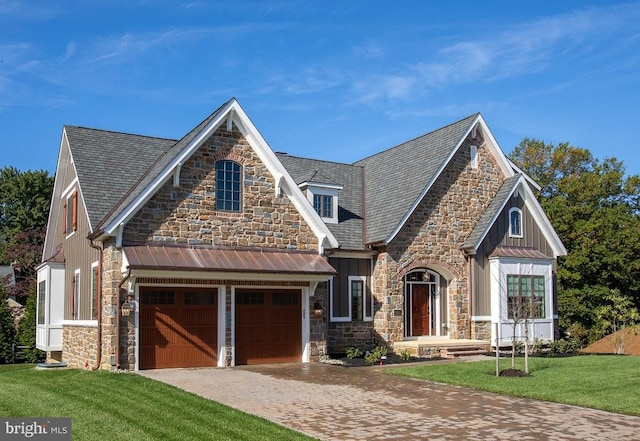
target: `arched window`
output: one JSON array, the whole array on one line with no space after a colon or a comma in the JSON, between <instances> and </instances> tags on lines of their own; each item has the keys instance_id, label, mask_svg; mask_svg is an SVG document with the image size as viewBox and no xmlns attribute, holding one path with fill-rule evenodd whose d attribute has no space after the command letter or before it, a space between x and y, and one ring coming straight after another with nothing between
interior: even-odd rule
<instances>
[{"instance_id":1,"label":"arched window","mask_svg":"<svg viewBox=\"0 0 640 441\"><path fill-rule=\"evenodd\" d=\"M515 207L509 210L509 237L523 238L522 221L522 209Z\"/></svg>"},{"instance_id":2,"label":"arched window","mask_svg":"<svg viewBox=\"0 0 640 441\"><path fill-rule=\"evenodd\" d=\"M241 165L231 160L221 160L216 163L216 210L224 211L241 212L242 193L241 180Z\"/></svg>"}]
</instances>

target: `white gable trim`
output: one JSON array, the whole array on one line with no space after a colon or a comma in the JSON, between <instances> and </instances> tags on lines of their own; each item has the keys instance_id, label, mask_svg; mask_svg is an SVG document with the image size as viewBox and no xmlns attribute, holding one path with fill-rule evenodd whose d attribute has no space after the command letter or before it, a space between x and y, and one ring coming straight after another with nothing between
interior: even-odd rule
<instances>
[{"instance_id":1,"label":"white gable trim","mask_svg":"<svg viewBox=\"0 0 640 441\"><path fill-rule=\"evenodd\" d=\"M168 180L173 178L177 168L181 166L221 125L226 123L227 130L231 125L230 121L236 124L256 153L280 186L280 190L289 197L310 227L322 245L320 250L321 254L324 248L338 248L339 244L333 235L315 212L302 193L253 124L236 99L231 99L219 110L217 115L181 151L125 209L104 228L105 234L113 236L117 234L119 226L128 222ZM280 192L276 188L276 193Z\"/></svg>"},{"instance_id":2,"label":"white gable trim","mask_svg":"<svg viewBox=\"0 0 640 441\"><path fill-rule=\"evenodd\" d=\"M544 212L528 184L524 175L520 176L498 210L494 214L491 220L488 224L485 230L474 245L472 249L468 250L468 254L475 254L489 232L504 209L509 199L518 191L528 209L545 238L552 248L555 258L566 255L567 251L561 241Z\"/></svg>"},{"instance_id":3,"label":"white gable trim","mask_svg":"<svg viewBox=\"0 0 640 441\"><path fill-rule=\"evenodd\" d=\"M495 158L500 168L506 177L512 177L515 173L508 160L498 145L482 116L478 114L458 141L447 158L430 180L394 229L385 240L385 244L390 243L402 229L409 218L414 212L443 171L458 151L470 133L481 129L485 139L485 143Z\"/></svg>"}]
</instances>

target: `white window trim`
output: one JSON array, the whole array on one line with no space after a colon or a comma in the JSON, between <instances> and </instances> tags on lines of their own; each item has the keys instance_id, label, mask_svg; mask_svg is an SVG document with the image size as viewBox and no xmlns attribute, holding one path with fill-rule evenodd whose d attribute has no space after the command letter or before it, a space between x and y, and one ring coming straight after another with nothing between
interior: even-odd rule
<instances>
[{"instance_id":1,"label":"white window trim","mask_svg":"<svg viewBox=\"0 0 640 441\"><path fill-rule=\"evenodd\" d=\"M509 237L514 238L523 238L523 231L524 227L523 222L523 214L521 209L517 207L514 207L509 210L508 216L509 220ZM519 216L520 226L520 234L513 234L512 215L513 212L517 212Z\"/></svg>"},{"instance_id":2,"label":"white window trim","mask_svg":"<svg viewBox=\"0 0 640 441\"><path fill-rule=\"evenodd\" d=\"M96 300L97 292L96 292L94 296L93 288L95 284L96 281L94 279L95 269L98 268L98 261L96 261L92 263L91 268L91 279L90 281L91 285L90 289L91 295L90 306L91 304L91 320L95 320L95 318L92 313L95 306L96 312L97 314L98 312L98 307L100 306L95 304ZM97 291L99 291L101 287L97 286L99 287L96 287ZM98 274L98 278L99 280L99 276Z\"/></svg>"},{"instance_id":3,"label":"white window trim","mask_svg":"<svg viewBox=\"0 0 640 441\"><path fill-rule=\"evenodd\" d=\"M477 169L478 167L478 156L477 152L478 148L476 145L470 145L470 164L473 169Z\"/></svg>"},{"instance_id":4,"label":"white window trim","mask_svg":"<svg viewBox=\"0 0 640 441\"><path fill-rule=\"evenodd\" d=\"M373 296L371 296L371 301L370 308L372 312L371 316L366 316L367 296L367 289L366 276L349 276L348 279L349 305L349 321L354 321L352 318L353 314L352 307L352 281L361 281L363 290L362 295L363 295L362 304L362 321L373 321Z\"/></svg>"},{"instance_id":5,"label":"white window trim","mask_svg":"<svg viewBox=\"0 0 640 441\"><path fill-rule=\"evenodd\" d=\"M323 217L319 214L325 223L329 223L338 224L338 189L334 188L322 188L315 186L309 185L307 188L307 198L313 207L314 195L332 196L332 217Z\"/></svg>"},{"instance_id":6,"label":"white window trim","mask_svg":"<svg viewBox=\"0 0 640 441\"><path fill-rule=\"evenodd\" d=\"M68 238L74 235L77 231L73 227L73 197L77 190L73 188L66 196L64 207L65 211L64 216L65 225L64 227L66 231L65 234L65 238ZM77 221L77 211L76 212L76 223ZM77 205L75 209L77 210ZM71 226L71 228L68 227Z\"/></svg>"},{"instance_id":7,"label":"white window trim","mask_svg":"<svg viewBox=\"0 0 640 441\"><path fill-rule=\"evenodd\" d=\"M74 271L74 279L72 297L73 310L72 311L72 320L76 321L80 321L80 305L81 291L80 287L81 279L81 272L79 268Z\"/></svg>"}]
</instances>

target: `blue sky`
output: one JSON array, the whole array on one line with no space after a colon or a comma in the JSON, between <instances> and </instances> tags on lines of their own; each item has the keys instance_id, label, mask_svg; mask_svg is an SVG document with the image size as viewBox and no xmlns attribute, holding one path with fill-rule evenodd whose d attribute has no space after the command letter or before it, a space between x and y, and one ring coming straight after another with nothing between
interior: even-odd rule
<instances>
[{"instance_id":1,"label":"blue sky","mask_svg":"<svg viewBox=\"0 0 640 441\"><path fill-rule=\"evenodd\" d=\"M154 1L148 0L26 1L0 0L0 167L55 170L63 124L179 139L230 97L236 97L274 150L296 155L350 163L480 111L506 154L526 136L554 143L566 141L591 150L597 158L614 156L623 161L629 174L640 174L637 130L640 126L640 2L592 1L480 2L380 1Z\"/></svg>"}]
</instances>

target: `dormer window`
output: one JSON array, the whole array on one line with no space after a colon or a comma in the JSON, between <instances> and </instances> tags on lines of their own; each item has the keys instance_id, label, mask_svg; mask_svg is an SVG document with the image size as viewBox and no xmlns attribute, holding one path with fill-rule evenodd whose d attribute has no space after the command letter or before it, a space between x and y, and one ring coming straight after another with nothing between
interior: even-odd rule
<instances>
[{"instance_id":1,"label":"dormer window","mask_svg":"<svg viewBox=\"0 0 640 441\"><path fill-rule=\"evenodd\" d=\"M522 223L522 209L515 207L509 210L509 236L516 238L523 238Z\"/></svg>"},{"instance_id":2,"label":"dormer window","mask_svg":"<svg viewBox=\"0 0 640 441\"><path fill-rule=\"evenodd\" d=\"M313 194L313 205L315 210L321 217L326 218L333 218L333 196L324 194Z\"/></svg>"}]
</instances>

